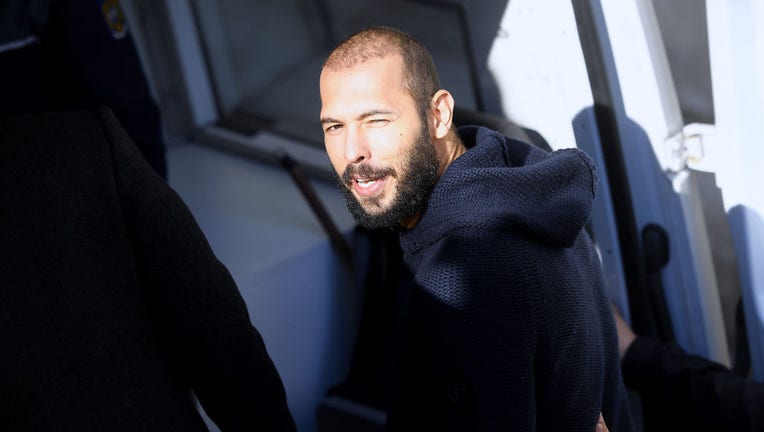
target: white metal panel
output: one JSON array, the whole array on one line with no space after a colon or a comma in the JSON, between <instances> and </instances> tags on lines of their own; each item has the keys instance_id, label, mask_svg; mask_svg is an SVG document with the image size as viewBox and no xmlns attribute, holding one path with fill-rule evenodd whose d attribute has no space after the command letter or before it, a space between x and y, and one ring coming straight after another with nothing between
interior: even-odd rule
<instances>
[{"instance_id":1,"label":"white metal panel","mask_svg":"<svg viewBox=\"0 0 764 432\"><path fill-rule=\"evenodd\" d=\"M656 223L664 227L669 234L671 258L663 273L664 290L678 342L689 351L703 355L725 364L730 364L720 300L707 232L696 183L686 168L684 157L681 113L656 17L650 0L602 0L602 7L608 30L619 81L627 123L629 127L623 149L628 171L637 221L640 229L649 223Z\"/></svg>"},{"instance_id":2,"label":"white metal panel","mask_svg":"<svg viewBox=\"0 0 764 432\"><path fill-rule=\"evenodd\" d=\"M760 190L764 180L764 98L764 0L707 0L706 4L716 128L716 150L712 164L716 166L717 182L722 191L724 204L727 211L738 261L754 378L764 382L764 265L764 193Z\"/></svg>"},{"instance_id":3,"label":"white metal panel","mask_svg":"<svg viewBox=\"0 0 764 432\"><path fill-rule=\"evenodd\" d=\"M575 115L592 104L592 97L573 12L570 2L562 2L527 0L513 0L508 3L501 24L500 31L491 49L488 60L488 67L495 79L501 95L502 109L507 117L524 126L540 131L553 149L576 147L571 120Z\"/></svg>"},{"instance_id":4,"label":"white metal panel","mask_svg":"<svg viewBox=\"0 0 764 432\"><path fill-rule=\"evenodd\" d=\"M657 20L650 0L604 0L602 4L617 70L626 115L640 125L648 136L656 157L664 170L680 171L684 166L676 166L675 158L667 149L665 141L682 130L682 119L681 112Z\"/></svg>"}]
</instances>

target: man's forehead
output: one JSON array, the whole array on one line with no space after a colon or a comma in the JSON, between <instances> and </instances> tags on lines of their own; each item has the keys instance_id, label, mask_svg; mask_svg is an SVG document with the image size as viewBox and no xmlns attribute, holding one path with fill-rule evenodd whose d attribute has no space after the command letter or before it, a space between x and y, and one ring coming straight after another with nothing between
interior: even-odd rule
<instances>
[{"instance_id":1,"label":"man's forehead","mask_svg":"<svg viewBox=\"0 0 764 432\"><path fill-rule=\"evenodd\" d=\"M354 67L337 70L326 69L322 74L320 81L320 90L322 101L327 97L333 97L348 96L356 98L362 98L366 96L393 95L399 92L408 93L404 81L400 68L385 59L379 59L365 62Z\"/></svg>"},{"instance_id":2,"label":"man's forehead","mask_svg":"<svg viewBox=\"0 0 764 432\"><path fill-rule=\"evenodd\" d=\"M394 101L399 97L411 97L404 84L401 73L401 68L392 55L384 58L375 58L348 68L324 68L320 80L320 93L322 105L321 116L339 116L343 111L346 115L378 109L391 109L399 103Z\"/></svg>"}]
</instances>

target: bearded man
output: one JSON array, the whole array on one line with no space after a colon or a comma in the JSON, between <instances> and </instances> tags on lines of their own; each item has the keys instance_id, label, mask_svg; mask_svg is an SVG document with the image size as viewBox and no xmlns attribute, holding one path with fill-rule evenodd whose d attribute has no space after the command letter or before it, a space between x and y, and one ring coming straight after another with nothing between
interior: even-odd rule
<instances>
[{"instance_id":1,"label":"bearded man","mask_svg":"<svg viewBox=\"0 0 764 432\"><path fill-rule=\"evenodd\" d=\"M632 427L620 372L616 333L608 300L604 293L598 258L583 228L589 217L597 180L591 159L576 149L547 153L483 127L454 127L454 99L448 91L440 88L434 63L426 49L410 36L392 28L374 27L356 33L338 45L325 62L320 76L321 118L327 153L339 178L351 213L366 228L398 228L405 261L413 275L406 312L406 333L387 429L451 431L535 430L594 431L600 412L613 430L630 431Z\"/></svg>"}]
</instances>

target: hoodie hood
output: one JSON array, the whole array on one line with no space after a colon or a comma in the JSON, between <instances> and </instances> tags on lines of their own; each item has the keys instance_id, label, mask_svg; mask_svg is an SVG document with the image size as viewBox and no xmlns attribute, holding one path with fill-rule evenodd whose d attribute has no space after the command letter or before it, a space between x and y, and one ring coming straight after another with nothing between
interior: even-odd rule
<instances>
[{"instance_id":1,"label":"hoodie hood","mask_svg":"<svg viewBox=\"0 0 764 432\"><path fill-rule=\"evenodd\" d=\"M407 254L414 254L423 247L437 241L453 229L468 227L474 229L499 228L521 233L553 246L570 247L588 220L596 190L597 177L593 163L587 155L576 149L566 149L549 153L521 142L505 137L499 133L483 127L467 126L457 130L468 151L452 162L439 179L417 224L412 229L402 231L401 243Z\"/></svg>"}]
</instances>

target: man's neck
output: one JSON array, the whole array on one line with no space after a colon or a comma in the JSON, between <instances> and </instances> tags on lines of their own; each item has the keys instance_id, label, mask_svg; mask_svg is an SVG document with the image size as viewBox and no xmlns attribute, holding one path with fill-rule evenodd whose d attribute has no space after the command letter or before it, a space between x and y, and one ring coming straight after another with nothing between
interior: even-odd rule
<instances>
[{"instance_id":1,"label":"man's neck","mask_svg":"<svg viewBox=\"0 0 764 432\"><path fill-rule=\"evenodd\" d=\"M464 145L455 129L452 129L441 141L439 146L441 150L439 153L439 160L440 168L438 174L438 179L449 165L460 156L466 152L466 146Z\"/></svg>"}]
</instances>

